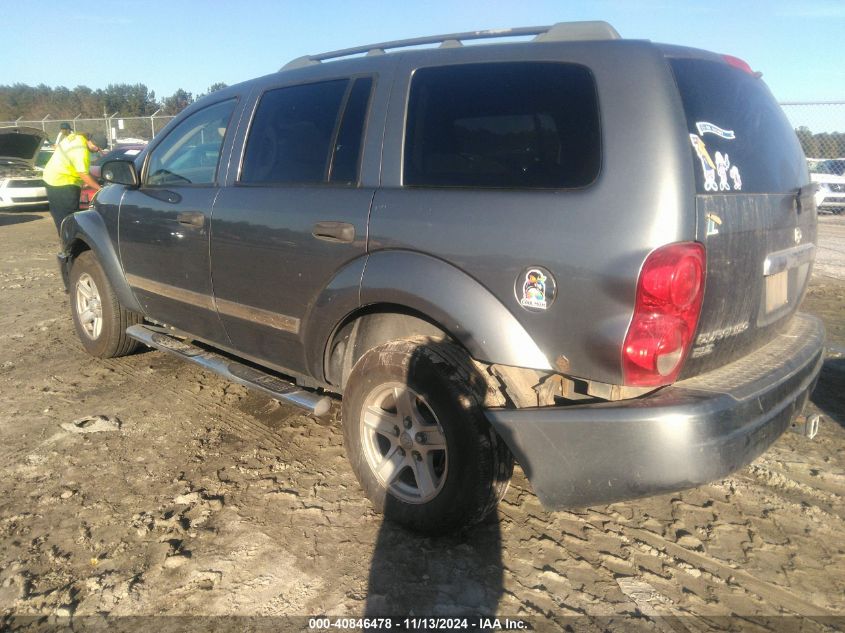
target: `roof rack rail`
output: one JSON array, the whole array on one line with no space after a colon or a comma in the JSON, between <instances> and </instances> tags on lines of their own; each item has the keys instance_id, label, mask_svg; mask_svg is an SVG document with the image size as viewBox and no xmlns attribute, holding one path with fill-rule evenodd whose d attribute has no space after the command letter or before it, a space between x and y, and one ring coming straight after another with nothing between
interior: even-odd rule
<instances>
[{"instance_id":1,"label":"roof rack rail","mask_svg":"<svg viewBox=\"0 0 845 633\"><path fill-rule=\"evenodd\" d=\"M477 31L413 38L373 44L295 58L279 70L286 70L313 65L327 60L361 54L372 55L386 54L386 50L439 43L441 48L449 48L463 46L462 41L535 35L534 41L541 42L619 39L620 35L609 23L602 21L584 21L580 22L562 22L547 26L525 27Z\"/></svg>"}]
</instances>

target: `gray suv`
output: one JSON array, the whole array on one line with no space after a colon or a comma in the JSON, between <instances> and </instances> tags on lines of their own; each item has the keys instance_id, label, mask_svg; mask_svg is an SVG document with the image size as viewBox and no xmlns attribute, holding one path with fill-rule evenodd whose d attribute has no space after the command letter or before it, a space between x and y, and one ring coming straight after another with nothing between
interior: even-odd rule
<instances>
[{"instance_id":1,"label":"gray suv","mask_svg":"<svg viewBox=\"0 0 845 633\"><path fill-rule=\"evenodd\" d=\"M814 262L817 212L805 160L795 134L762 80L742 60L699 50L623 39L606 23L579 23L388 42L297 59L271 75L217 91L186 109L135 159L104 162L105 186L93 207L63 221L61 260L77 332L86 350L98 358L130 354L139 343L162 349L320 416L330 408L330 394L340 394L347 455L365 493L387 517L419 531L442 532L479 522L503 496L516 459L542 503L550 509L616 501L691 487L725 476L760 455L801 414L822 365L824 332L819 320L797 312ZM536 37L531 41L494 41L516 35ZM462 41L484 38L487 45L463 46Z\"/></svg>"}]
</instances>

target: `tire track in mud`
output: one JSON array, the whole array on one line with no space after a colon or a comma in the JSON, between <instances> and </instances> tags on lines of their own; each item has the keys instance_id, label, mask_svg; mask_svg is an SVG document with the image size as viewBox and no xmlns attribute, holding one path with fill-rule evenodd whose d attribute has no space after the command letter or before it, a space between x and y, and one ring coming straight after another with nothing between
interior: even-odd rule
<instances>
[{"instance_id":1,"label":"tire track in mud","mask_svg":"<svg viewBox=\"0 0 845 633\"><path fill-rule=\"evenodd\" d=\"M219 422L227 430L242 439L263 443L263 447L271 449L287 458L292 457L289 442L282 436L253 418L250 414L240 411L236 414L231 411L233 404L209 401L208 396L233 384L211 372L207 372L162 352L151 351L147 354L154 354L157 361L165 360L164 364L152 371L147 371L136 366L136 362L126 362L140 357L130 356L119 359L103 360L103 364L122 376L133 381L144 381L144 386L140 390L154 386L154 393L163 392L196 405L199 410ZM317 466L311 455L296 455L295 460L310 468ZM189 380L201 386L200 392L196 394L184 387ZM290 411L290 416L296 416L299 410L290 405L280 404ZM300 416L313 421L304 411ZM173 373L170 377L163 375L172 369ZM202 394L207 388L209 392L207 396Z\"/></svg>"},{"instance_id":2,"label":"tire track in mud","mask_svg":"<svg viewBox=\"0 0 845 633\"><path fill-rule=\"evenodd\" d=\"M758 579L753 575L741 569L726 564L716 559L689 549L647 530L638 527L613 524L609 527L605 525L605 530L628 538L631 543L639 543L666 554L670 559L691 566L695 569L710 574L713 579L721 579L722 583L716 583L712 587L733 586L741 587L743 591L754 593L777 611L787 611L808 616L831 617L835 615L823 607L797 596L785 588ZM677 570L688 572L687 568L675 566Z\"/></svg>"},{"instance_id":3,"label":"tire track in mud","mask_svg":"<svg viewBox=\"0 0 845 633\"><path fill-rule=\"evenodd\" d=\"M522 512L524 497L534 498L533 491L516 486L517 503L501 503L500 514L508 521L536 539L548 539L560 553L584 561L575 545L593 550L587 561L593 569L596 582L607 584L593 593L581 587L579 595L598 605L608 600L608 591L614 590L619 578L639 576L660 595L667 580L679 585L681 592L709 602L714 599L719 603L734 604L752 595L771 609L799 614L814 614L821 617L837 615L781 587L758 579L751 574L704 554L692 551L655 533L634 525L628 525L612 512L590 509L588 518L568 512L552 514L548 527L556 526L559 519L578 522L590 531L590 538L583 544L576 543L573 536L559 538L540 526L540 521L528 522ZM180 399L241 439L248 440L310 470L326 471L327 465L305 451L292 450L289 439L267 427L248 413L237 410L237 403L214 401L230 383L210 372L206 372L160 352L154 352L140 356L102 361L103 365L127 381L120 388L128 388L134 393L157 393ZM553 574L546 569L545 574L553 576L542 581L513 576L522 590L509 596L529 612L548 615L563 604L555 598ZM772 469L761 465L741 487L761 486L792 504L787 474L778 472L779 477L765 476ZM690 616L696 611L664 595L672 613ZM614 607L625 609L627 603L632 611L640 609L635 600L622 591ZM185 387L189 381L202 387L198 394ZM570 615L587 612L570 603ZM294 417L297 409L283 404ZM148 365L153 359L157 366L151 371ZM828 496L820 491L812 499ZM607 539L615 540L615 544L607 545ZM559 573L566 578L566 569Z\"/></svg>"},{"instance_id":4,"label":"tire track in mud","mask_svg":"<svg viewBox=\"0 0 845 633\"><path fill-rule=\"evenodd\" d=\"M513 491L500 506L500 514L515 527L516 538L523 542L532 539L549 543L548 555L535 561L531 573L521 574L505 566L505 573L519 589L506 591L502 598L532 613L549 617L562 608L571 616L610 607L616 610L640 611L640 604L625 592L618 579L636 577L660 596L669 615L697 616L699 603L685 604L690 597L709 603L715 601L720 609L755 597L770 609L798 614L835 615L822 607L795 595L787 589L759 579L749 573L701 553L690 550L640 526L629 524L612 509L590 509L585 515L566 512L536 517L531 514L538 502L529 488L515 485ZM219 400L231 382L160 352L151 351L146 354L97 362L88 377L112 371L119 384L114 387L130 397L142 396L181 400L178 407L197 410L197 428L207 425L205 418L235 435L304 468L325 473L331 466L290 443L291 438L273 431L251 415L238 409L238 403ZM770 464L756 465L734 484L742 490L774 494L789 505L799 505L795 495L806 500L805 486ZM577 573L592 575L592 580L569 594L561 594L556 582L569 582L566 568L548 564L563 557L586 562L593 569ZM564 522L577 522L589 532L577 536L564 529L562 538L554 529ZM678 585L685 599L680 601L667 590L667 582ZM828 500L828 492L813 490L810 501ZM281 404L292 418L298 414L296 408ZM202 388L197 394L187 387L192 382ZM520 544L504 542L505 550ZM17 455L31 451L32 447L13 453Z\"/></svg>"},{"instance_id":5,"label":"tire track in mud","mask_svg":"<svg viewBox=\"0 0 845 633\"><path fill-rule=\"evenodd\" d=\"M133 390L141 392L148 391L179 399L195 408L200 415L208 415L225 430L241 438L261 445L288 461L291 457L305 469L326 473L332 466L309 453L290 446L287 438L271 430L247 413L236 410L237 403L218 402L213 399L219 396L222 386L231 384L222 378L160 352L153 351L156 368L152 373L147 368L151 357L139 360L132 357L102 361L104 365L122 377L137 383ZM504 598L517 604L528 613L549 615L560 602L554 598L553 579L546 579L550 589L540 588L535 582L514 594ZM586 600L599 607L607 596L599 591L592 593L585 591L571 597L568 609L570 615L587 613L578 605ZM612 573L603 568L597 568L597 572L608 586L615 589L615 583ZM632 611L636 609L635 603L621 594L616 598L623 604L622 611ZM185 387L190 380L204 388L197 394ZM524 531L524 518L518 517L512 520L519 528L520 533ZM296 408L286 406L292 416L296 415ZM309 418L311 424L317 424L303 412L302 417ZM533 498L533 494L526 489L525 493ZM314 438L315 445L319 439Z\"/></svg>"},{"instance_id":6,"label":"tire track in mud","mask_svg":"<svg viewBox=\"0 0 845 633\"><path fill-rule=\"evenodd\" d=\"M80 375L89 378L84 372L93 363L120 376L122 384L116 388L121 390L124 399L131 395L143 397L164 393L171 397L187 401L201 413L220 423L227 431L244 440L249 440L275 451L285 457L291 457L291 451L285 438L254 419L248 413L231 411L233 404L209 401L208 395L223 390L233 384L211 372L206 372L180 360L152 350L145 354L137 354L115 359L92 359L86 356L81 356L89 362L73 367L50 368L51 377L60 374ZM33 446L20 446L8 451L0 451L0 460L6 461L21 458L35 450ZM315 466L313 459L306 455L295 455L296 460L311 468ZM154 361L166 361L160 368L149 370L150 354L155 354ZM191 382L202 387L197 395L184 386ZM68 402L75 402L60 391L47 392ZM299 411L293 406L282 404L294 417ZM302 411L302 417L309 417ZM307 464L303 458L309 459Z\"/></svg>"},{"instance_id":7,"label":"tire track in mud","mask_svg":"<svg viewBox=\"0 0 845 633\"><path fill-rule=\"evenodd\" d=\"M731 615L735 608L731 606L746 603L764 606L769 615L780 613L792 613L815 621L823 627L829 626L831 619L842 615L797 595L787 588L762 580L745 570L679 544L641 526L632 525L612 508L589 508L582 513L562 511L550 515L550 521L544 526L539 520L527 521L520 514L522 508L505 500L499 511L508 521L528 527L533 533L528 539L549 541L570 554L579 562L588 562L598 574L602 570L618 583L625 594L629 594L619 579L636 578L640 584L654 591L664 608L653 614L701 618L698 600L726 609L723 616ZM686 605L662 593L672 584L678 585L681 593L696 598L695 604ZM534 494L529 490L515 485L518 498ZM633 596L629 596L643 616L648 617ZM567 572L564 566L559 572L566 579ZM555 528L561 528L562 537L555 535ZM534 562L547 568L548 564ZM778 630L775 621L772 630Z\"/></svg>"},{"instance_id":8,"label":"tire track in mud","mask_svg":"<svg viewBox=\"0 0 845 633\"><path fill-rule=\"evenodd\" d=\"M745 468L745 472L751 481L743 485L747 488L752 488L755 484L777 493L779 497L796 506L800 506L810 498L813 502L812 506L828 517L840 521L845 520L845 507L836 508L837 504L842 507L842 496L832 488L842 487L836 483L823 481L809 482L807 478L769 464L761 463L754 463Z\"/></svg>"}]
</instances>

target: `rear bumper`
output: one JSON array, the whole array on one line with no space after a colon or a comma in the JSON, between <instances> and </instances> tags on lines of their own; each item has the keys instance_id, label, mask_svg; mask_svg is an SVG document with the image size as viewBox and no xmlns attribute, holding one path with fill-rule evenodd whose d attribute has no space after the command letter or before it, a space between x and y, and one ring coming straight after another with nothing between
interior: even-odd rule
<instances>
[{"instance_id":1,"label":"rear bumper","mask_svg":"<svg viewBox=\"0 0 845 633\"><path fill-rule=\"evenodd\" d=\"M544 507L552 509L613 502L693 487L725 477L758 457L788 428L793 417L801 412L817 380L824 358L824 328L817 318L798 313L776 339L744 358L722 368L673 385L641 399L586 405L513 410L491 409L485 415L516 456Z\"/></svg>"}]
</instances>

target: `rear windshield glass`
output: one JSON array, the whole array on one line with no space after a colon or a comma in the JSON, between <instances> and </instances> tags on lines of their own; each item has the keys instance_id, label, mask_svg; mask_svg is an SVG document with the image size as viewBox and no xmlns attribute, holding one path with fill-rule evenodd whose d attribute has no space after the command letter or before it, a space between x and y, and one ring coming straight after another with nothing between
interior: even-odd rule
<instances>
[{"instance_id":1,"label":"rear windshield glass","mask_svg":"<svg viewBox=\"0 0 845 633\"><path fill-rule=\"evenodd\" d=\"M806 184L806 162L795 132L763 81L748 73L720 62L698 59L676 58L669 60L677 81L686 114L699 193L786 193Z\"/></svg>"},{"instance_id":2,"label":"rear windshield glass","mask_svg":"<svg viewBox=\"0 0 845 633\"><path fill-rule=\"evenodd\" d=\"M474 64L419 69L414 74L410 94L404 158L404 184L410 186L519 188L575 188L587 186L595 180L600 166L600 129L595 85L589 69L575 64L533 62Z\"/></svg>"}]
</instances>

